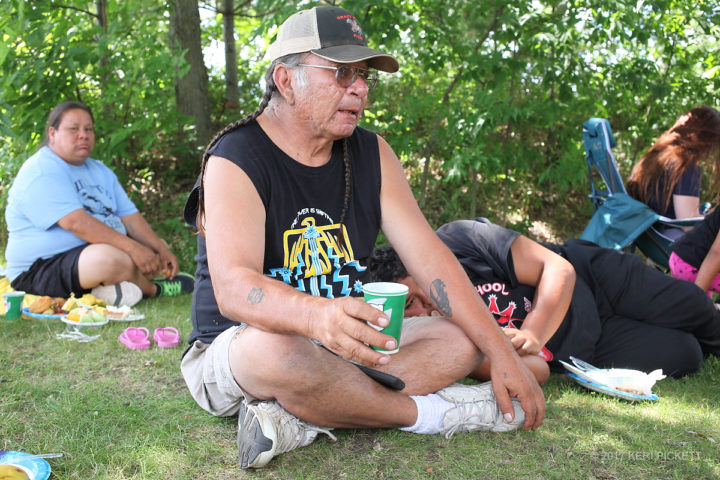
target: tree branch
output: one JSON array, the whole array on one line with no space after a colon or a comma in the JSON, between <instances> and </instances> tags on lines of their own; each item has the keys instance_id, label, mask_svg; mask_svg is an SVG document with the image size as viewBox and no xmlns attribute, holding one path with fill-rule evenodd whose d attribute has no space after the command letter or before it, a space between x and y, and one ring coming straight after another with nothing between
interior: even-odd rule
<instances>
[{"instance_id":1,"label":"tree branch","mask_svg":"<svg viewBox=\"0 0 720 480\"><path fill-rule=\"evenodd\" d=\"M100 17L96 14L87 10L82 9L69 5L58 4L54 4L50 7L56 9L66 9L73 10L88 14L89 15L96 18L97 20Z\"/></svg>"}]
</instances>

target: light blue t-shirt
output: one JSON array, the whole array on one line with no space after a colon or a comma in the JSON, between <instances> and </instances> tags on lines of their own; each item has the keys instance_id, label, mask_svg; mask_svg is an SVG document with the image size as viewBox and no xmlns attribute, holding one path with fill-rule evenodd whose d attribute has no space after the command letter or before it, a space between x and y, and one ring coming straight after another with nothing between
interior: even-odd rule
<instances>
[{"instance_id":1,"label":"light blue t-shirt","mask_svg":"<svg viewBox=\"0 0 720 480\"><path fill-rule=\"evenodd\" d=\"M5 255L7 263L6 274L12 280L31 266L39 258L45 259L88 243L56 224L60 219L73 211L81 209L120 233L127 234L121 218L138 211L119 183L116 175L100 161L89 158L80 166L71 165L54 153L48 146L43 146L22 165L9 191L5 217L9 235Z\"/></svg>"}]
</instances>

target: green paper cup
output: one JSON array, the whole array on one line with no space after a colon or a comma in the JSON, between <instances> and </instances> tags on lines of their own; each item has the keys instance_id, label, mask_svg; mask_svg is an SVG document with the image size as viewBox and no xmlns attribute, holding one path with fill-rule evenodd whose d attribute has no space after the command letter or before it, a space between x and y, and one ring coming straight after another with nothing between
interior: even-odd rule
<instances>
[{"instance_id":1,"label":"green paper cup","mask_svg":"<svg viewBox=\"0 0 720 480\"><path fill-rule=\"evenodd\" d=\"M390 320L389 325L383 329L379 329L376 325L368 323L374 328L395 338L398 348L391 351L372 346L370 347L378 351L384 353L392 354L398 352L402 327L406 297L408 290L407 286L399 283L389 282L374 282L363 285L364 300L375 308L385 313Z\"/></svg>"},{"instance_id":2,"label":"green paper cup","mask_svg":"<svg viewBox=\"0 0 720 480\"><path fill-rule=\"evenodd\" d=\"M7 292L3 293L3 297L5 309L5 315L7 320L13 321L18 319L21 317L22 307L22 303L26 292L20 291L15 291L13 292Z\"/></svg>"}]
</instances>

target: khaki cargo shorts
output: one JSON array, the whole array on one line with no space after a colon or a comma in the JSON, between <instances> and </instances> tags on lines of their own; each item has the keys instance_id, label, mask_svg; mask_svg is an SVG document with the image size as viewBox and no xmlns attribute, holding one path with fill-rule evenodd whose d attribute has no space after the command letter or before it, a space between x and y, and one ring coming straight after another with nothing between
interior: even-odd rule
<instances>
[{"instance_id":1,"label":"khaki cargo shorts","mask_svg":"<svg viewBox=\"0 0 720 480\"><path fill-rule=\"evenodd\" d=\"M209 344L199 341L193 343L183 358L181 364L181 371L192 397L204 409L215 416L232 416L237 414L242 401L245 397L249 402L255 399L251 396L247 395L236 382L231 371L229 359L229 348L231 343L237 336L242 334L247 326L243 324L230 327L219 335L213 342Z\"/></svg>"},{"instance_id":2,"label":"khaki cargo shorts","mask_svg":"<svg viewBox=\"0 0 720 480\"><path fill-rule=\"evenodd\" d=\"M235 381L230 367L229 356L229 347L233 340L244 332L247 324L232 326L223 332L210 344L199 341L195 341L185 355L181 363L181 371L192 397L204 409L215 416L232 416L237 414L241 403L244 397L249 403L256 399L253 396L246 394ZM402 334L409 339L414 336L410 333L417 328L422 329L422 325L429 320L437 320L438 317L413 317L404 319Z\"/></svg>"}]
</instances>

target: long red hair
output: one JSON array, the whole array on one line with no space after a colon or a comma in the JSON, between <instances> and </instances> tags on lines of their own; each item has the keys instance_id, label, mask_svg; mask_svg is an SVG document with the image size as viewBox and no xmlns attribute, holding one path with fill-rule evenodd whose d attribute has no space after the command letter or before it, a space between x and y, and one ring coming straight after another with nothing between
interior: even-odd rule
<instances>
[{"instance_id":1,"label":"long red hair","mask_svg":"<svg viewBox=\"0 0 720 480\"><path fill-rule=\"evenodd\" d=\"M713 181L710 194L714 195L720 188L720 124L720 113L714 108L707 106L698 106L681 116L670 129L664 132L634 167L627 185L628 193L638 200L647 203L654 198L662 198L661 212L666 211L672 199L672 193L677 183L688 169L702 163L711 164ZM659 191L661 178L663 181L663 192Z\"/></svg>"}]
</instances>

